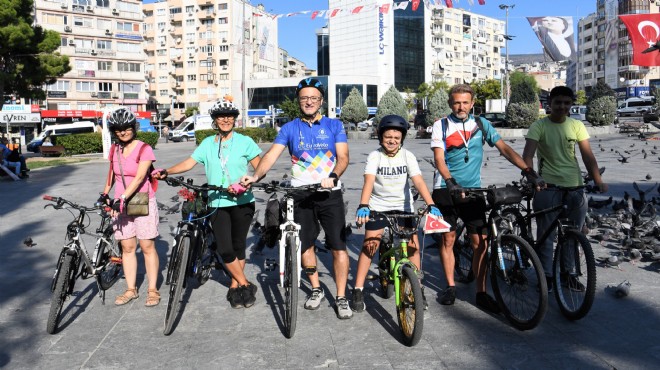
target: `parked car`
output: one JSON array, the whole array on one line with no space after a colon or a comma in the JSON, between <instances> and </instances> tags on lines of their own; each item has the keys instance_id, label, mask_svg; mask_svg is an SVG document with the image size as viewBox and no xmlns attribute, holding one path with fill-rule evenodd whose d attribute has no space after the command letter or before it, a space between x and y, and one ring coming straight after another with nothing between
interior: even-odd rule
<instances>
[{"instance_id":1,"label":"parked car","mask_svg":"<svg viewBox=\"0 0 660 370\"><path fill-rule=\"evenodd\" d=\"M625 116L642 115L647 112L652 110L652 108L655 103L655 99L639 98L629 98L618 106L617 111L618 116Z\"/></svg>"},{"instance_id":2,"label":"parked car","mask_svg":"<svg viewBox=\"0 0 660 370\"><path fill-rule=\"evenodd\" d=\"M509 126L507 120L506 122L506 117L505 113L484 113L479 116L487 120L491 123L493 127L507 127Z\"/></svg>"},{"instance_id":3,"label":"parked car","mask_svg":"<svg viewBox=\"0 0 660 370\"><path fill-rule=\"evenodd\" d=\"M571 118L582 121L586 121L586 115L587 107L582 105L578 106L572 106L570 109L569 114L570 118Z\"/></svg>"},{"instance_id":4,"label":"parked car","mask_svg":"<svg viewBox=\"0 0 660 370\"><path fill-rule=\"evenodd\" d=\"M355 123L348 122L344 122L343 124L345 131L353 131L357 130L357 127Z\"/></svg>"},{"instance_id":5,"label":"parked car","mask_svg":"<svg viewBox=\"0 0 660 370\"><path fill-rule=\"evenodd\" d=\"M369 123L368 125L367 121L362 121L357 124L357 129L360 131L367 131L369 127Z\"/></svg>"},{"instance_id":6,"label":"parked car","mask_svg":"<svg viewBox=\"0 0 660 370\"><path fill-rule=\"evenodd\" d=\"M660 121L659 117L660 113L660 108L656 108L656 109L648 111L647 112L643 114L643 122L645 123L649 123L652 121Z\"/></svg>"}]
</instances>

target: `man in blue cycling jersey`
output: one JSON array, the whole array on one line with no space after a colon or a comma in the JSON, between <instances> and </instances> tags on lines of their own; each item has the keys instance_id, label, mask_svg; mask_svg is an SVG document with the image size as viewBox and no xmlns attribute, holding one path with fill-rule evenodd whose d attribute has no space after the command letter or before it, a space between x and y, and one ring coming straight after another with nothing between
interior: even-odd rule
<instances>
[{"instance_id":1,"label":"man in blue cycling jersey","mask_svg":"<svg viewBox=\"0 0 660 370\"><path fill-rule=\"evenodd\" d=\"M435 164L437 169L432 197L435 203L440 209L446 221L452 225L451 231L443 234L443 239L440 248L440 253L445 274L448 285L439 300L442 305L453 305L456 297L454 274L455 263L453 247L456 236L456 224L458 217L464 222L474 249L472 268L477 284L476 305L489 312L499 313L500 309L496 301L486 293L486 258L488 229L486 218L486 202L482 199L465 199L464 189L481 187L481 172L484 143L496 147L507 160L522 170L522 174L540 189L543 185L543 181L501 137L487 120L473 117L470 113L474 104L474 92L469 85L459 84L450 89L448 102L452 111L450 115L435 122L433 126L431 146L434 153Z\"/></svg>"},{"instance_id":2,"label":"man in blue cycling jersey","mask_svg":"<svg viewBox=\"0 0 660 370\"><path fill-rule=\"evenodd\" d=\"M303 115L284 125L280 130L272 145L255 170L253 176L245 176L241 182L246 185L259 180L266 175L286 147L291 157L291 186L299 186L318 183L329 191L316 192L303 196L296 196L294 214L294 218L301 226L302 265L312 285L312 292L304 305L306 309L317 310L324 299L324 293L320 285L317 269L317 260L314 245L322 227L325 233L327 246L332 249L334 274L337 289L336 302L338 319L348 319L352 317L352 311L345 295L349 266L349 258L346 250L345 219L344 205L339 179L349 164L349 154L346 134L341 121L323 116L320 112L323 102L325 90L321 82L313 78L301 80L296 89L296 95Z\"/></svg>"}]
</instances>

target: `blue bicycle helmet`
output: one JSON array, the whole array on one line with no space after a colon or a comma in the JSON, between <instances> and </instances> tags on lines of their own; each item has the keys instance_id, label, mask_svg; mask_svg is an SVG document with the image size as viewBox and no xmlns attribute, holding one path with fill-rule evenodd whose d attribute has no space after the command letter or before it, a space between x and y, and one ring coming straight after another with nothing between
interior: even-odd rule
<instances>
[{"instance_id":1,"label":"blue bicycle helmet","mask_svg":"<svg viewBox=\"0 0 660 370\"><path fill-rule=\"evenodd\" d=\"M323 96L324 98L325 92L323 85L318 79L312 78L307 78L300 81L296 89L296 97L299 96L299 93L303 88L310 87L316 88L321 94L322 98Z\"/></svg>"}]
</instances>

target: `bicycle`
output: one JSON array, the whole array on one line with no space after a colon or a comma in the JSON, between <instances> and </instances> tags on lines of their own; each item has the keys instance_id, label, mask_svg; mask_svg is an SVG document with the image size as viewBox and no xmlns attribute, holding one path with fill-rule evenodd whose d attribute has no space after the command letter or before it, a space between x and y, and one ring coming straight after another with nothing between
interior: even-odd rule
<instances>
[{"instance_id":1,"label":"bicycle","mask_svg":"<svg viewBox=\"0 0 660 370\"><path fill-rule=\"evenodd\" d=\"M488 210L487 223L489 234L487 241L489 250L487 267L490 275L492 289L498 303L508 321L516 328L520 330L529 330L535 328L542 320L547 310L547 284L541 263L535 252L526 240L510 232L502 231L508 220L503 217L502 210L504 206L520 203L522 196L518 188L507 186L508 187L469 188L464 190L466 197L473 198L486 197ZM459 248L472 250L469 238L465 237ZM466 276L471 273L471 258L469 268L461 267Z\"/></svg>"},{"instance_id":2,"label":"bicycle","mask_svg":"<svg viewBox=\"0 0 660 370\"><path fill-rule=\"evenodd\" d=\"M504 209L503 216L510 221L510 232L520 236L533 246L534 250L538 250L548 238L553 230L557 229L557 246L554 253L553 264L553 275L554 295L562 313L569 320L578 320L586 316L594 302L596 285L596 268L594 254L590 243L586 237L565 214L567 207L565 203L566 197L571 190L577 190L584 187L568 188L556 187L556 190L561 191L562 202L552 207L536 211L532 210L531 203L534 197L535 190L522 182L514 182L526 202L526 206L521 205ZM532 219L560 210L549 226L536 241L532 234ZM582 289L577 282L582 278L586 278L586 283Z\"/></svg>"},{"instance_id":3,"label":"bicycle","mask_svg":"<svg viewBox=\"0 0 660 370\"><path fill-rule=\"evenodd\" d=\"M285 181L283 182L273 181L269 183L255 183L251 184L252 188L261 189L267 193L279 192L283 192L284 194L280 204L285 203L285 211L279 227L280 231L279 242L279 281L280 285L284 290L285 305L284 312L284 333L287 338L292 338L295 333L297 318L297 313L298 291L300 286L301 256L301 248L300 235L301 226L294 219L294 194L299 194L322 189L320 184L305 185L297 187L291 187L289 182Z\"/></svg>"},{"instance_id":4,"label":"bicycle","mask_svg":"<svg viewBox=\"0 0 660 370\"><path fill-rule=\"evenodd\" d=\"M106 206L97 205L90 207L79 205L63 198L44 195L43 199L54 203L47 204L44 208L51 207L57 210L66 209L75 217L67 226L65 244L60 253L51 285L52 296L47 323L47 332L52 335L58 331L64 302L73 292L75 281L79 278L86 279L94 277L99 291L99 295L104 305L105 301L105 291L113 286L118 279L121 269L121 249L115 239L109 212L110 208ZM95 231L96 240L94 252L90 255L81 236L87 233L86 229L89 225L89 218L88 213L98 211L101 217L100 225ZM71 209L78 211L76 216Z\"/></svg>"},{"instance_id":5,"label":"bicycle","mask_svg":"<svg viewBox=\"0 0 660 370\"><path fill-rule=\"evenodd\" d=\"M424 322L424 304L422 288L419 276L421 272L408 258L408 245L413 235L417 233L421 216L407 213L388 212L379 214L385 217L389 225L384 230L378 252L379 280L383 297L388 299L394 294L398 322L403 338L404 343L408 346L415 346L421 338ZM399 247L394 247L394 238L399 238ZM413 226L401 226L410 220Z\"/></svg>"},{"instance_id":6,"label":"bicycle","mask_svg":"<svg viewBox=\"0 0 660 370\"><path fill-rule=\"evenodd\" d=\"M206 283L210 277L213 268L227 272L218 253L211 225L208 219L210 215L207 211L206 204L208 199L207 195L208 191L227 191L226 188L205 184L201 186L194 185L192 179L188 179L184 182L183 177L169 177L164 180L171 186L180 186L194 191L190 194L191 198L183 203L182 210L182 220L178 222L176 229L166 277L166 283L169 287L169 294L164 323L164 335L170 335L174 328L174 324L180 313L182 293L187 286L187 277L193 277L200 286Z\"/></svg>"}]
</instances>

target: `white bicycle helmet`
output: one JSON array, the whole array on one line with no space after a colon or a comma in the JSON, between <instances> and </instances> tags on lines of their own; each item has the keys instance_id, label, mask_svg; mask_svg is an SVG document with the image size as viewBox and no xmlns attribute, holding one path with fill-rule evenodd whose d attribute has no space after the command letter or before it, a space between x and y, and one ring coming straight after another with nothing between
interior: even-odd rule
<instances>
[{"instance_id":1,"label":"white bicycle helmet","mask_svg":"<svg viewBox=\"0 0 660 370\"><path fill-rule=\"evenodd\" d=\"M208 111L209 115L214 119L219 116L230 116L237 117L240 113L238 109L231 101L226 100L222 100L216 102Z\"/></svg>"}]
</instances>

